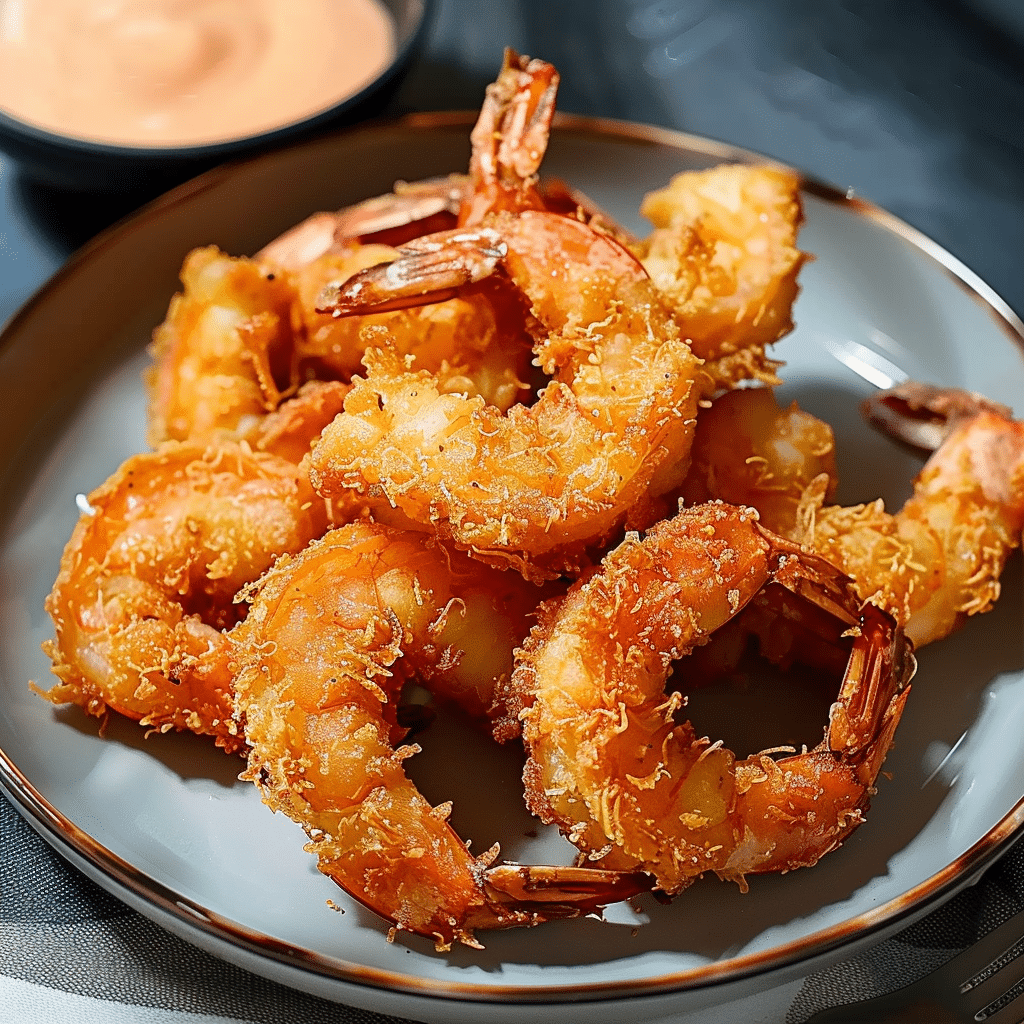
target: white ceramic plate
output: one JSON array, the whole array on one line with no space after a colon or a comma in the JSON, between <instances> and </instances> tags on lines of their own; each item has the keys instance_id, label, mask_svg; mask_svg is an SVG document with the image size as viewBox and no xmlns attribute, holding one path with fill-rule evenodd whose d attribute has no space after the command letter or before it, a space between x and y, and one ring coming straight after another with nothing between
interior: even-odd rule
<instances>
[{"instance_id":1,"label":"white ceramic plate","mask_svg":"<svg viewBox=\"0 0 1024 1024\"><path fill-rule=\"evenodd\" d=\"M105 738L78 710L56 710L28 692L28 679L49 685L48 663L38 647L52 630L42 606L77 513L75 501L144 444L143 348L164 313L186 251L212 241L231 253L249 253L303 216L386 191L397 178L414 179L466 167L470 117L434 114L367 128L213 172L167 196L88 246L9 324L0 353L1 378L9 383L0 415L0 449L5 477L0 579L0 782L47 841L112 892L182 936L244 967L329 998L423 1020L514 1020L559 1020L652 1020L770 988L901 926L965 884L1000 851L1024 816L1024 759L1014 755L1024 727L1021 571L1013 562L998 609L920 657L920 672L868 822L847 844L812 870L754 879L747 895L717 880L703 880L666 908L652 902L613 911L611 922L573 921L485 936L487 948L439 954L415 936L385 942L387 927L317 874L296 825L264 809L253 786L235 781L240 765L191 735L145 739L136 725L112 719ZM785 394L836 425L844 502L881 496L898 505L920 462L871 432L859 419L856 403L874 388L908 377L971 388L1012 406L1024 393L1023 328L998 298L946 253L884 213L809 183L802 245L817 257L803 272L796 331L775 348L785 362ZM416 772L431 799L456 799L455 824L480 850L499 838L509 859L544 861L570 855L562 839L540 831L521 808L517 755L443 722L427 735ZM656 129L562 118L544 170L568 179L638 233L640 197L678 171L750 156L706 141ZM714 728L770 716L742 705Z\"/></svg>"}]
</instances>

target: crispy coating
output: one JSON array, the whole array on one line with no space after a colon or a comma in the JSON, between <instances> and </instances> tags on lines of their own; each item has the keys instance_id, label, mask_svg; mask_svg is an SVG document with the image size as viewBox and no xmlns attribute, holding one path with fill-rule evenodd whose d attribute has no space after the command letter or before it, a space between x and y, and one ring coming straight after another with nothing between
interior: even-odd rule
<instances>
[{"instance_id":1,"label":"crispy coating","mask_svg":"<svg viewBox=\"0 0 1024 1024\"><path fill-rule=\"evenodd\" d=\"M798 292L797 276L807 256L796 247L797 233L803 218L799 176L788 170L763 166L723 165L704 171L684 172L675 176L665 188L649 194L641 204L641 213L651 221L655 229L637 248L642 261L672 310L684 335L691 340L695 353L702 358L717 387L730 387L745 379L754 378L770 384L780 383L775 372L779 364L768 358L766 348L792 329L792 308Z\"/></svg>"},{"instance_id":2,"label":"crispy coating","mask_svg":"<svg viewBox=\"0 0 1024 1024\"><path fill-rule=\"evenodd\" d=\"M433 371L446 391L481 395L502 409L523 397L531 356L524 306L512 288L492 284L421 310L338 321L315 312L315 299L323 288L362 269L395 257L396 250L384 245L350 243L340 248L335 246L305 264L285 268L269 260L228 256L212 246L191 251L181 268L182 291L173 297L164 320L155 330L150 351L154 362L145 375L149 399L148 441L154 446L165 440L245 440L261 448L267 433L279 429L279 423L266 426L263 420L293 399L302 381L346 382L359 370L367 344L380 344L380 331L387 331L388 342L412 365ZM307 404L323 406L326 391L313 400L306 391ZM285 414L294 424L300 414L294 406Z\"/></svg>"},{"instance_id":3,"label":"crispy coating","mask_svg":"<svg viewBox=\"0 0 1024 1024\"><path fill-rule=\"evenodd\" d=\"M154 363L145 376L149 397L148 441L153 447L166 440L244 439L297 383L292 316L295 293L288 275L252 259L231 257L211 246L194 250L186 257L181 271L182 291L172 298L165 320L155 329L150 350Z\"/></svg>"},{"instance_id":4,"label":"crispy coating","mask_svg":"<svg viewBox=\"0 0 1024 1024\"><path fill-rule=\"evenodd\" d=\"M512 900L501 887L527 870L493 867L497 846L475 858L447 822L451 804L432 807L405 774L402 763L419 749L405 744L393 713L401 684L411 676L478 712L491 706L495 687L511 670L513 649L524 635L539 592L515 574L500 572L441 546L424 534L399 531L363 519L329 533L296 556L282 559L249 593L254 603L246 620L232 634L240 666L235 685L250 747L248 777L260 787L265 803L304 825L321 871L397 928L428 936L443 950L456 941L475 946L474 929L531 925L554 916L573 916L624 896L619 876L597 871L582 874L593 888L575 895L565 876L542 903L521 891Z\"/></svg>"},{"instance_id":5,"label":"crispy coating","mask_svg":"<svg viewBox=\"0 0 1024 1024\"><path fill-rule=\"evenodd\" d=\"M55 704L74 703L100 717L110 708L157 730L184 729L216 737L218 745L234 751L243 741L232 711L230 651L224 635L245 612L234 600L237 590L266 570L281 553L298 551L328 527L327 511L297 467L275 456L254 453L245 446L225 441L208 445L168 442L154 452L133 456L86 499L86 507L64 551L59 575L45 605L56 626L55 639L44 644L60 682L43 696Z\"/></svg>"},{"instance_id":6,"label":"crispy coating","mask_svg":"<svg viewBox=\"0 0 1024 1024\"><path fill-rule=\"evenodd\" d=\"M399 251L381 244L349 245L330 251L296 272L297 296L296 311L303 327L296 340L296 356L303 374L348 380L361 371L365 349L386 342L410 368L427 370L436 376L443 393L481 395L486 402L503 410L524 397L525 383L530 373L531 340L526 330L526 311L513 289L496 282L426 307L348 318L336 318L316 311L317 298L325 288L333 287L368 267L395 260Z\"/></svg>"},{"instance_id":7,"label":"crispy coating","mask_svg":"<svg viewBox=\"0 0 1024 1024\"><path fill-rule=\"evenodd\" d=\"M327 303L334 310L363 312L375 306L427 301L441 289L500 272L507 274L528 299L540 329L536 359L552 379L531 406L515 405L505 414L477 398L444 394L431 374L402 371L395 356L386 352L368 359L367 379L355 381L343 413L326 429L313 453L311 475L320 493L341 501L348 491L363 497L376 488L411 520L433 526L441 536L493 563L514 565L533 579L579 569L587 549L610 537L655 481L667 491L684 473L698 404L706 382L695 359L638 262L617 242L580 221L543 211L526 211L518 215L498 214L482 228L460 230L411 242L401 260L350 279Z\"/></svg>"},{"instance_id":8,"label":"crispy coating","mask_svg":"<svg viewBox=\"0 0 1024 1024\"><path fill-rule=\"evenodd\" d=\"M312 445L319 437L322 431L343 408L344 400L350 389L350 385L337 381L310 380L303 384L294 395L283 402L273 411L262 417L251 432L248 441L254 450L279 456L298 465L309 453Z\"/></svg>"},{"instance_id":9,"label":"crispy coating","mask_svg":"<svg viewBox=\"0 0 1024 1024\"><path fill-rule=\"evenodd\" d=\"M529 805L544 821L555 822L588 858L610 868L649 870L663 891L675 894L707 870L742 883L746 873L787 870L812 864L847 837L859 823L904 705L912 659L892 621L873 609L863 618L844 578L828 565L759 528L754 511L713 503L682 511L641 538L633 535L606 557L599 572L574 586L563 601L550 602L518 658L507 707L518 712L529 757L524 777ZM768 583L789 593L782 615L791 619L810 596L802 616L828 644L846 647L849 664L823 740L815 749L776 760L767 752L743 760L681 719L685 696L664 691L669 668L750 604L770 632L776 592Z\"/></svg>"},{"instance_id":10,"label":"crispy coating","mask_svg":"<svg viewBox=\"0 0 1024 1024\"><path fill-rule=\"evenodd\" d=\"M790 329L803 253L795 245L802 214L797 175L779 168L730 166L682 174L642 204L655 230L638 242L565 183L538 184L559 78L552 66L508 51L473 133L469 174L416 183L334 214L316 214L248 259L196 249L150 351L150 454L135 457L88 497L47 604L57 636L45 646L60 682L43 697L100 715L113 708L158 730L191 729L248 754L247 774L268 804L303 825L321 871L395 927L431 938L439 949L478 944L474 932L590 913L651 886L675 895L708 870L746 886L745 875L812 865L860 825L908 695L914 659L900 626L920 645L994 602L1003 565L1024 527L1024 426L990 403L938 397L932 413L956 418L903 511L829 506L836 478L832 429L794 406L780 410L769 387L733 390L741 381L779 382L766 349ZM402 685L414 679L526 747L525 791L531 810L563 831L581 852L577 868L497 864L497 846L476 858L448 823L450 803L432 807L405 774L404 761L417 752L397 714ZM814 750L774 749L741 759L685 718L686 695L665 688L673 664L684 658L699 681L733 664L752 638L765 658L785 668L797 660L836 679L838 695ZM532 399L530 362L549 379Z\"/></svg>"},{"instance_id":11,"label":"crispy coating","mask_svg":"<svg viewBox=\"0 0 1024 1024\"><path fill-rule=\"evenodd\" d=\"M755 506L762 524L777 534L794 539L806 489L814 484L816 494L823 494L826 501L832 498L837 482L834 433L827 423L800 409L795 402L782 410L772 388L755 387L727 391L715 399L698 417L688 473L679 493L688 506L714 499L737 505Z\"/></svg>"},{"instance_id":12,"label":"crispy coating","mask_svg":"<svg viewBox=\"0 0 1024 1024\"><path fill-rule=\"evenodd\" d=\"M810 490L803 504L797 538L807 547L829 559L854 579L860 597L892 613L918 648L952 633L968 616L989 610L1000 593L1000 576L1010 554L1019 545L1024 524L1024 423L985 407L973 415L960 415L952 424L948 435L917 476L912 497L895 513L887 512L881 500L849 507L826 505L824 495Z\"/></svg>"}]
</instances>

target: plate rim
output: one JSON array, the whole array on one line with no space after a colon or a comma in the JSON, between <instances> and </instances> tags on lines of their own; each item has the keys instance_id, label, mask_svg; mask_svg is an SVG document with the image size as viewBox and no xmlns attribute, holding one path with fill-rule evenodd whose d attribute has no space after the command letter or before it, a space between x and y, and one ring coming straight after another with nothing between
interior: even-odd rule
<instances>
[{"instance_id":1,"label":"plate rim","mask_svg":"<svg viewBox=\"0 0 1024 1024\"><path fill-rule=\"evenodd\" d=\"M936 907L969 883L1004 851L1024 823L1024 794L990 830L950 864L897 897L858 915L781 945L643 979L563 985L490 985L419 977L384 968L368 967L266 936L198 905L122 859L49 804L0 746L0 788L39 835L66 860L78 867L89 865L91 878L166 928L158 914L171 916L181 936L227 959L231 949L336 983L426 998L441 1004L448 1002L557 1006L568 1002L593 1004L708 989L762 975L779 976L833 953L874 941ZM80 248L0 328L0 359L24 322L71 275L122 236L223 182L239 171L294 151L336 146L347 137L391 131L425 132L440 128L471 128L478 116L476 111L436 111L371 121L316 139L248 159L230 161L171 190L108 227ZM937 265L989 313L1012 342L1024 353L1024 323L998 294L955 256L911 225L869 201L796 170L804 192L846 208L904 239ZM722 141L654 125L558 112L554 131L654 145L729 161L788 167L785 163ZM188 937L197 929L208 942L202 944Z\"/></svg>"}]
</instances>

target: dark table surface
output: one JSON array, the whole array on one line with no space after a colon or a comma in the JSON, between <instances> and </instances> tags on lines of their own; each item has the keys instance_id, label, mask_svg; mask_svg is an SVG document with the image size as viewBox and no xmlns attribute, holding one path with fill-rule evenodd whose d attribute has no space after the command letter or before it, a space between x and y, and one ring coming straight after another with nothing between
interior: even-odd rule
<instances>
[{"instance_id":1,"label":"dark table surface","mask_svg":"<svg viewBox=\"0 0 1024 1024\"><path fill-rule=\"evenodd\" d=\"M948 249L1000 293L1020 315L1024 310L1024 281L1015 258L1024 244L1024 34L1014 0L907 0L890 6L866 0L597 0L441 1L426 47L393 102L391 110L476 109L507 44L555 63L561 72L560 110L669 126L755 150L871 200L898 215ZM0 321L5 320L76 247L139 203L140 196L88 198L33 185L0 157Z\"/></svg>"},{"instance_id":2,"label":"dark table surface","mask_svg":"<svg viewBox=\"0 0 1024 1024\"><path fill-rule=\"evenodd\" d=\"M560 110L651 123L704 135L760 152L881 205L933 238L1001 294L1018 315L1024 316L1024 97L1024 22L1015 0L906 0L894 5L865 0L593 0L441 0L423 52L417 59L389 110L476 109L500 62L503 45L549 60L561 71ZM57 191L27 179L10 161L0 155L0 323L4 322L83 242L145 201L144 194L95 197ZM2 807L0 837L31 850L39 843ZM4 1005L0 996L0 1018L35 1023L53 1015ZM252 1009L228 1016L272 1020L302 1020L306 1009L258 1017ZM13 874L11 864L0 865L0 893Z\"/></svg>"}]
</instances>

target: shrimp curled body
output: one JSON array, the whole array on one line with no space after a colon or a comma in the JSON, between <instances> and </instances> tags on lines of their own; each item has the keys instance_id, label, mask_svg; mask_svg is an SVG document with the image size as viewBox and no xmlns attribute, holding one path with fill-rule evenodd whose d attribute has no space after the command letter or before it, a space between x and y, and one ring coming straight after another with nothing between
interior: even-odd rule
<instances>
[{"instance_id":1,"label":"shrimp curled body","mask_svg":"<svg viewBox=\"0 0 1024 1024\"><path fill-rule=\"evenodd\" d=\"M154 362L145 375L150 401L148 439L153 447L166 440L245 439L267 413L273 410L296 384L291 316L294 289L287 277L254 260L231 257L210 246L190 251L181 269L182 291L172 298L165 320L155 329L150 350Z\"/></svg>"},{"instance_id":2,"label":"shrimp curled body","mask_svg":"<svg viewBox=\"0 0 1024 1024\"><path fill-rule=\"evenodd\" d=\"M906 699L913 660L889 618L870 605L863 616L843 577L825 563L759 527L754 511L713 503L687 510L651 530L643 540L633 535L610 554L597 574L574 585L563 602L550 602L519 657L512 683L529 757L525 774L529 806L544 820L556 823L586 856L607 867L648 870L667 894L677 893L707 870L743 883L744 875L812 865L858 826ZM766 752L743 760L678 719L685 697L664 691L668 669L746 607L770 626L761 630L781 663L811 645L838 646L848 666L822 742L812 750L775 760ZM781 602L781 617L771 614Z\"/></svg>"},{"instance_id":3,"label":"shrimp curled body","mask_svg":"<svg viewBox=\"0 0 1024 1024\"><path fill-rule=\"evenodd\" d=\"M371 361L366 379L355 381L343 413L327 428L313 453L311 475L320 493L335 498L379 490L412 521L434 525L441 536L495 564L513 564L535 580L578 568L583 550L609 537L633 505L653 488L665 492L682 476L704 383L698 364L639 263L617 242L584 223L547 211L527 210L517 215L497 214L482 225L415 240L398 261L353 277L328 297L327 306L337 315L423 303L495 273L506 274L528 299L539 328L535 350L540 365L552 378L532 406L515 405L505 414L476 398L442 393L430 374L405 372L382 354Z\"/></svg>"},{"instance_id":4,"label":"shrimp curled body","mask_svg":"<svg viewBox=\"0 0 1024 1024\"><path fill-rule=\"evenodd\" d=\"M237 699L251 747L247 776L260 787L265 803L304 825L322 873L397 928L431 937L441 949L456 941L475 946L474 929L519 926L589 911L637 892L636 884L614 872L531 868L494 864L497 847L476 858L447 822L451 804L431 806L404 772L403 761L419 748L398 743L404 736L395 716L398 691L410 676L459 700L486 706L499 680L511 671L512 650L526 632L525 615L535 604L537 590L513 574L503 573L444 548L418 532L396 530L362 519L330 532L295 557L282 559L253 590L250 614L232 635L238 647Z\"/></svg>"},{"instance_id":5,"label":"shrimp curled body","mask_svg":"<svg viewBox=\"0 0 1024 1024\"><path fill-rule=\"evenodd\" d=\"M232 714L230 649L224 634L245 612L233 599L238 590L266 570L281 553L299 550L328 527L327 510L296 465L227 441L209 445L167 442L156 451L131 457L109 480L87 496L87 505L64 551L60 571L46 605L56 627L55 638L43 645L60 680L45 696L54 703L74 703L100 717L110 708L161 731L184 729L215 736L218 744L234 751L244 743Z\"/></svg>"}]
</instances>

